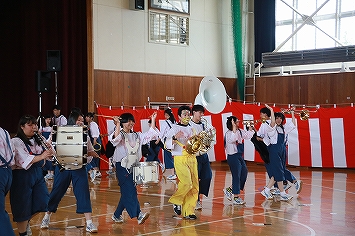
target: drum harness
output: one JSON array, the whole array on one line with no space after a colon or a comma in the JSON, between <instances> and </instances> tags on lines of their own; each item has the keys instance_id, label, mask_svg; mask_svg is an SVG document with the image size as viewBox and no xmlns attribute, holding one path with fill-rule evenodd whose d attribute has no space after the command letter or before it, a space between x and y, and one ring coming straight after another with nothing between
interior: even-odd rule
<instances>
[{"instance_id":1,"label":"drum harness","mask_svg":"<svg viewBox=\"0 0 355 236\"><path fill-rule=\"evenodd\" d=\"M127 172L130 173L132 172L132 166L139 161L139 157L137 156L140 145L140 143L138 139L138 134L136 132L132 132L135 134L136 139L136 143L134 147L131 147L131 145L129 143L128 137L126 133L122 130L120 132L125 142L125 145L127 149L128 153L128 155L121 160L121 166L125 168L126 168ZM138 140L138 143L137 141Z\"/></svg>"}]
</instances>

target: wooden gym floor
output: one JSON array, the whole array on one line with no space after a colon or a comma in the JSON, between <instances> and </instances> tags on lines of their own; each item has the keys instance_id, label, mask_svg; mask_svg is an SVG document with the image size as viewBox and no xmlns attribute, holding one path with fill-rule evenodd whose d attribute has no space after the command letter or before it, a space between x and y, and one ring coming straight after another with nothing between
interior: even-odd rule
<instances>
[{"instance_id":1,"label":"wooden gym floor","mask_svg":"<svg viewBox=\"0 0 355 236\"><path fill-rule=\"evenodd\" d=\"M97 235L248 235L355 235L355 169L337 169L289 167L290 171L299 179L303 180L303 187L301 193L297 195L293 186L288 192L295 197L288 202L281 202L276 199L267 201L260 193L267 180L265 169L261 164L247 163L249 171L245 191L242 196L246 202L245 206L233 206L224 196L222 189L231 184L231 176L227 162L212 163L213 176L209 197L202 199L203 210L196 212L198 220L186 220L175 216L172 207L168 200L176 188L176 181L166 180L167 172L160 176L160 183L147 186L138 185L139 199L142 210L150 212L150 216L144 224L138 225L136 219L130 219L126 211L124 214L125 222L121 224L114 223L111 218L120 197L120 190L115 177L110 177L102 170L102 179L90 184L91 199L93 211L93 221L98 227L99 231ZM40 226L43 213L36 215L30 222L33 235L54 236L91 235L85 231L85 221L84 216L75 213L76 207L72 189L70 187L59 206L58 212L52 215L49 229L41 230ZM6 208L12 220L8 196L6 202ZM16 224L12 223L17 236L18 234ZM52 182L47 182L50 190Z\"/></svg>"}]
</instances>

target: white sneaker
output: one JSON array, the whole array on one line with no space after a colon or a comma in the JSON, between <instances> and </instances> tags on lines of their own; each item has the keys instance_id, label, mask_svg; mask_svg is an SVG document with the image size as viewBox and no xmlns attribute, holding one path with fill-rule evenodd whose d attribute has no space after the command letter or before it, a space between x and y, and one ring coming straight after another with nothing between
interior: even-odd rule
<instances>
[{"instance_id":1,"label":"white sneaker","mask_svg":"<svg viewBox=\"0 0 355 236\"><path fill-rule=\"evenodd\" d=\"M48 218L44 217L42 220L42 222L40 228L43 229L48 229L49 228L50 218Z\"/></svg>"},{"instance_id":2,"label":"white sneaker","mask_svg":"<svg viewBox=\"0 0 355 236\"><path fill-rule=\"evenodd\" d=\"M90 173L91 182L93 182L95 180L96 174L96 170L92 170Z\"/></svg>"},{"instance_id":3,"label":"white sneaker","mask_svg":"<svg viewBox=\"0 0 355 236\"><path fill-rule=\"evenodd\" d=\"M223 191L225 195L229 201L232 201L233 194L232 193L232 189L229 187L225 189L223 189Z\"/></svg>"},{"instance_id":4,"label":"white sneaker","mask_svg":"<svg viewBox=\"0 0 355 236\"><path fill-rule=\"evenodd\" d=\"M202 205L201 201L197 201L195 208L195 210L202 210Z\"/></svg>"},{"instance_id":5,"label":"white sneaker","mask_svg":"<svg viewBox=\"0 0 355 236\"><path fill-rule=\"evenodd\" d=\"M280 195L280 190L277 188L272 188L274 189L270 189L270 193L273 195Z\"/></svg>"},{"instance_id":6,"label":"white sneaker","mask_svg":"<svg viewBox=\"0 0 355 236\"><path fill-rule=\"evenodd\" d=\"M284 191L287 191L291 186L289 183L288 181L286 185L283 185Z\"/></svg>"},{"instance_id":7,"label":"white sneaker","mask_svg":"<svg viewBox=\"0 0 355 236\"><path fill-rule=\"evenodd\" d=\"M166 172L165 171L165 165L161 163L159 163L160 168L161 166L162 173Z\"/></svg>"},{"instance_id":8,"label":"white sneaker","mask_svg":"<svg viewBox=\"0 0 355 236\"><path fill-rule=\"evenodd\" d=\"M295 185L296 193L299 194L301 192L303 183L301 180L297 180L294 184Z\"/></svg>"},{"instance_id":9,"label":"white sneaker","mask_svg":"<svg viewBox=\"0 0 355 236\"><path fill-rule=\"evenodd\" d=\"M27 235L30 236L32 235L32 232L30 227L30 223L28 222L26 229Z\"/></svg>"},{"instance_id":10,"label":"white sneaker","mask_svg":"<svg viewBox=\"0 0 355 236\"><path fill-rule=\"evenodd\" d=\"M147 218L148 220L149 214L148 212L142 213L144 212L140 212L138 218L137 216L138 222L138 224L142 224L144 223Z\"/></svg>"},{"instance_id":11,"label":"white sneaker","mask_svg":"<svg viewBox=\"0 0 355 236\"><path fill-rule=\"evenodd\" d=\"M166 178L169 180L173 180L177 179L177 177L174 173L174 175L171 175Z\"/></svg>"},{"instance_id":12,"label":"white sneaker","mask_svg":"<svg viewBox=\"0 0 355 236\"><path fill-rule=\"evenodd\" d=\"M97 233L98 231L97 227L92 223L88 224L86 227L86 231L92 233Z\"/></svg>"},{"instance_id":13,"label":"white sneaker","mask_svg":"<svg viewBox=\"0 0 355 236\"><path fill-rule=\"evenodd\" d=\"M96 179L96 177L101 178L102 176L101 172L97 170L96 169L95 177Z\"/></svg>"},{"instance_id":14,"label":"white sneaker","mask_svg":"<svg viewBox=\"0 0 355 236\"><path fill-rule=\"evenodd\" d=\"M272 200L273 198L272 194L270 192L266 192L265 189L260 193L268 200Z\"/></svg>"},{"instance_id":15,"label":"white sneaker","mask_svg":"<svg viewBox=\"0 0 355 236\"><path fill-rule=\"evenodd\" d=\"M236 205L243 205L247 203L239 197L235 197L233 201L233 204Z\"/></svg>"},{"instance_id":16,"label":"white sneaker","mask_svg":"<svg viewBox=\"0 0 355 236\"><path fill-rule=\"evenodd\" d=\"M121 214L118 218L114 215L112 215L111 219L116 223L123 223L124 221L123 217L122 216Z\"/></svg>"},{"instance_id":17,"label":"white sneaker","mask_svg":"<svg viewBox=\"0 0 355 236\"><path fill-rule=\"evenodd\" d=\"M47 174L46 174L44 178L46 179L44 180L53 180L54 176L55 175L49 173Z\"/></svg>"},{"instance_id":18,"label":"white sneaker","mask_svg":"<svg viewBox=\"0 0 355 236\"><path fill-rule=\"evenodd\" d=\"M292 199L294 197L288 194L284 194L286 195L280 195L280 200L283 201L288 201Z\"/></svg>"}]
</instances>

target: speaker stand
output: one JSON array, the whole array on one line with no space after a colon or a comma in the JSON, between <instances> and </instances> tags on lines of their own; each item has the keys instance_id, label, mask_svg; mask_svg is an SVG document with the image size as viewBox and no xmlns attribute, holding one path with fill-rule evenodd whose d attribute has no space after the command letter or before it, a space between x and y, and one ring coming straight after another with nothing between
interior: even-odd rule
<instances>
[{"instance_id":1,"label":"speaker stand","mask_svg":"<svg viewBox=\"0 0 355 236\"><path fill-rule=\"evenodd\" d=\"M37 123L39 128L40 129L42 125L42 121L41 123L42 119L42 93L40 92L38 92L39 100L39 115L37 119Z\"/></svg>"},{"instance_id":2,"label":"speaker stand","mask_svg":"<svg viewBox=\"0 0 355 236\"><path fill-rule=\"evenodd\" d=\"M57 73L55 70L54 74L55 72L55 105L59 104L58 103L58 90L57 77Z\"/></svg>"}]
</instances>

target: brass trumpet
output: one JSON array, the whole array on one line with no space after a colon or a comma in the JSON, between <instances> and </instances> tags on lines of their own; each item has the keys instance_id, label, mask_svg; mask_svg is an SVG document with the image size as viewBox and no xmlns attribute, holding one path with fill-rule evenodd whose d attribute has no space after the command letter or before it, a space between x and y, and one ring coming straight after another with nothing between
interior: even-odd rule
<instances>
[{"instance_id":1,"label":"brass trumpet","mask_svg":"<svg viewBox=\"0 0 355 236\"><path fill-rule=\"evenodd\" d=\"M247 128L252 127L252 128L256 125L254 124L261 123L265 123L266 121L266 119L260 119L256 120L244 120L242 121L243 125L245 125Z\"/></svg>"},{"instance_id":2,"label":"brass trumpet","mask_svg":"<svg viewBox=\"0 0 355 236\"><path fill-rule=\"evenodd\" d=\"M298 114L300 117L300 119L304 121L309 119L310 115L310 111L306 109L304 109L300 111L293 109L294 108L289 109L285 109L281 108L281 113L286 114L291 114L291 110L292 112L293 110L294 114Z\"/></svg>"}]
</instances>

